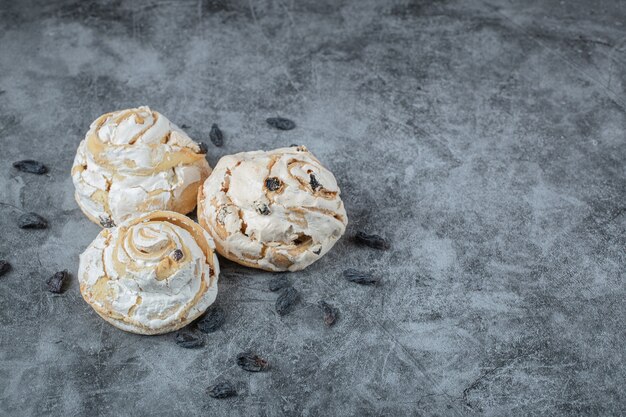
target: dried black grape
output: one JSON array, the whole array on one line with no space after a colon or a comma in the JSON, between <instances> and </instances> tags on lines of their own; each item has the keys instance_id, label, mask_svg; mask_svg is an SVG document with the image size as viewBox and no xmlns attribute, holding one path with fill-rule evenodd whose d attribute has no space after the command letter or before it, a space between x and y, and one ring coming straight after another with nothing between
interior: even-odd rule
<instances>
[{"instance_id":1,"label":"dried black grape","mask_svg":"<svg viewBox=\"0 0 626 417\"><path fill-rule=\"evenodd\" d=\"M43 229L47 228L48 224L44 218L37 214L32 212L28 212L21 215L18 220L18 224L20 228L25 229Z\"/></svg>"},{"instance_id":2,"label":"dried black grape","mask_svg":"<svg viewBox=\"0 0 626 417\"><path fill-rule=\"evenodd\" d=\"M220 147L223 145L223 133L215 123L213 123L209 135L211 141L215 146Z\"/></svg>"},{"instance_id":3,"label":"dried black grape","mask_svg":"<svg viewBox=\"0 0 626 417\"><path fill-rule=\"evenodd\" d=\"M310 174L310 183L311 187L314 191L318 189L318 188L322 188L322 186L317 180L317 179L314 174Z\"/></svg>"},{"instance_id":4,"label":"dried black grape","mask_svg":"<svg viewBox=\"0 0 626 417\"><path fill-rule=\"evenodd\" d=\"M283 316L291 312L299 300L299 293L295 288L291 287L287 287L282 289L276 301L275 307L278 314Z\"/></svg>"},{"instance_id":5,"label":"dried black grape","mask_svg":"<svg viewBox=\"0 0 626 417\"><path fill-rule=\"evenodd\" d=\"M33 160L20 160L22 161L17 161L13 163L13 167L14 167L23 172L25 172L40 175L47 173L49 169L45 165L40 162Z\"/></svg>"},{"instance_id":6,"label":"dried black grape","mask_svg":"<svg viewBox=\"0 0 626 417\"><path fill-rule=\"evenodd\" d=\"M271 212L267 204L261 204L257 206L257 212L262 215L269 215Z\"/></svg>"},{"instance_id":7,"label":"dried black grape","mask_svg":"<svg viewBox=\"0 0 626 417\"><path fill-rule=\"evenodd\" d=\"M294 122L292 120L280 117L277 117L273 118L267 118L266 121L269 125L277 129L282 130L291 130L295 128L296 126Z\"/></svg>"},{"instance_id":8,"label":"dried black grape","mask_svg":"<svg viewBox=\"0 0 626 417\"><path fill-rule=\"evenodd\" d=\"M265 187L270 191L274 191L278 190L281 186L282 184L281 180L275 177L269 177L271 178L266 178L265 183Z\"/></svg>"},{"instance_id":9,"label":"dried black grape","mask_svg":"<svg viewBox=\"0 0 626 417\"><path fill-rule=\"evenodd\" d=\"M4 260L0 260L0 276L2 276L4 275L11 270L11 265L8 261Z\"/></svg>"},{"instance_id":10,"label":"dried black grape","mask_svg":"<svg viewBox=\"0 0 626 417\"><path fill-rule=\"evenodd\" d=\"M275 292L283 288L290 287L291 283L289 279L285 276L277 276L269 281L268 288L269 286L270 291Z\"/></svg>"},{"instance_id":11,"label":"dried black grape","mask_svg":"<svg viewBox=\"0 0 626 417\"><path fill-rule=\"evenodd\" d=\"M190 126L186 124L182 124L180 127L183 129L187 129L191 127L192 126Z\"/></svg>"},{"instance_id":12,"label":"dried black grape","mask_svg":"<svg viewBox=\"0 0 626 417\"><path fill-rule=\"evenodd\" d=\"M213 398L220 399L231 397L237 395L236 389L234 387L230 382L224 381L215 384L211 386L207 389L208 394Z\"/></svg>"},{"instance_id":13,"label":"dried black grape","mask_svg":"<svg viewBox=\"0 0 626 417\"><path fill-rule=\"evenodd\" d=\"M319 255L321 253L322 249L322 247L317 248L319 249L313 250L313 252L314 254Z\"/></svg>"},{"instance_id":14,"label":"dried black grape","mask_svg":"<svg viewBox=\"0 0 626 417\"><path fill-rule=\"evenodd\" d=\"M197 326L199 330L205 333L212 333L218 330L224 323L226 319L226 314L222 307L214 306L209 308L203 317L197 322Z\"/></svg>"},{"instance_id":15,"label":"dried black grape","mask_svg":"<svg viewBox=\"0 0 626 417\"><path fill-rule=\"evenodd\" d=\"M318 305L322 310L324 317L324 322L326 326L330 327L334 325L338 317L338 309L324 301L320 300L318 303Z\"/></svg>"},{"instance_id":16,"label":"dried black grape","mask_svg":"<svg viewBox=\"0 0 626 417\"><path fill-rule=\"evenodd\" d=\"M343 276L349 281L364 285L370 285L375 284L379 282L379 277L374 277L372 273L368 272L359 271L351 268L343 271Z\"/></svg>"},{"instance_id":17,"label":"dried black grape","mask_svg":"<svg viewBox=\"0 0 626 417\"><path fill-rule=\"evenodd\" d=\"M178 249L177 249L172 252L171 257L174 261L178 262L179 261L183 258L184 255L182 250Z\"/></svg>"},{"instance_id":18,"label":"dried black grape","mask_svg":"<svg viewBox=\"0 0 626 417\"><path fill-rule=\"evenodd\" d=\"M355 238L356 242L370 247L376 249L383 250L387 250L390 246L387 240L380 236L375 234L367 234L360 231L356 233Z\"/></svg>"},{"instance_id":19,"label":"dried black grape","mask_svg":"<svg viewBox=\"0 0 626 417\"><path fill-rule=\"evenodd\" d=\"M198 144L199 148L199 154L207 154L208 152L208 148L207 144L203 142L199 142Z\"/></svg>"},{"instance_id":20,"label":"dried black grape","mask_svg":"<svg viewBox=\"0 0 626 417\"><path fill-rule=\"evenodd\" d=\"M192 349L200 347L204 345L204 340L201 335L187 328L184 328L176 333L175 338L176 344L184 348Z\"/></svg>"},{"instance_id":21,"label":"dried black grape","mask_svg":"<svg viewBox=\"0 0 626 417\"><path fill-rule=\"evenodd\" d=\"M237 365L244 370L251 372L259 372L267 369L269 365L267 361L261 357L251 351L248 351L237 354Z\"/></svg>"},{"instance_id":22,"label":"dried black grape","mask_svg":"<svg viewBox=\"0 0 626 417\"><path fill-rule=\"evenodd\" d=\"M102 215L100 215L99 218L100 225L105 228L108 228L115 227L115 224L113 220L107 215L108 216Z\"/></svg>"},{"instance_id":23,"label":"dried black grape","mask_svg":"<svg viewBox=\"0 0 626 417\"><path fill-rule=\"evenodd\" d=\"M47 281L47 286L49 291L53 293L59 294L63 292L63 287L65 282L69 276L68 270L62 270L64 271L57 272L51 277Z\"/></svg>"}]
</instances>

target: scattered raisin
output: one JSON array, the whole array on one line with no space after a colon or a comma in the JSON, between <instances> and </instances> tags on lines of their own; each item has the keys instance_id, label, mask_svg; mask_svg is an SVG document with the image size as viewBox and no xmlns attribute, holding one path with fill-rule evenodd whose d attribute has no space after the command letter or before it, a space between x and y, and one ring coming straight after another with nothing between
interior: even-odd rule
<instances>
[{"instance_id":1,"label":"scattered raisin","mask_svg":"<svg viewBox=\"0 0 626 417\"><path fill-rule=\"evenodd\" d=\"M281 180L275 177L270 177L265 180L265 187L270 191L274 191L278 190L281 186L282 184Z\"/></svg>"},{"instance_id":2,"label":"scattered raisin","mask_svg":"<svg viewBox=\"0 0 626 417\"><path fill-rule=\"evenodd\" d=\"M266 121L269 125L277 129L282 130L291 130L295 128L296 126L294 122L292 120L280 117L277 117L273 118L267 118Z\"/></svg>"},{"instance_id":3,"label":"scattered raisin","mask_svg":"<svg viewBox=\"0 0 626 417\"><path fill-rule=\"evenodd\" d=\"M299 293L295 288L291 287L287 287L282 289L276 301L275 307L278 314L283 316L291 312L299 300Z\"/></svg>"},{"instance_id":4,"label":"scattered raisin","mask_svg":"<svg viewBox=\"0 0 626 417\"><path fill-rule=\"evenodd\" d=\"M100 224L101 226L105 228L110 228L115 227L115 224L113 220L107 215L108 216L102 215L99 216Z\"/></svg>"},{"instance_id":5,"label":"scattered raisin","mask_svg":"<svg viewBox=\"0 0 626 417\"><path fill-rule=\"evenodd\" d=\"M237 354L237 365L244 370L251 372L259 372L267 369L269 365L267 361L261 357L251 351L248 351Z\"/></svg>"},{"instance_id":6,"label":"scattered raisin","mask_svg":"<svg viewBox=\"0 0 626 417\"><path fill-rule=\"evenodd\" d=\"M311 187L314 191L318 189L318 188L322 188L322 186L317 180L317 179L314 174L310 174L310 183Z\"/></svg>"},{"instance_id":7,"label":"scattered raisin","mask_svg":"<svg viewBox=\"0 0 626 417\"><path fill-rule=\"evenodd\" d=\"M184 348L192 349L200 347L204 345L204 340L199 333L193 331L188 328L184 328L176 333L175 338L176 344Z\"/></svg>"},{"instance_id":8,"label":"scattered raisin","mask_svg":"<svg viewBox=\"0 0 626 417\"><path fill-rule=\"evenodd\" d=\"M210 139L213 144L217 147L221 147L223 144L223 134L222 132L217 125L217 124L213 123L209 134Z\"/></svg>"},{"instance_id":9,"label":"scattered raisin","mask_svg":"<svg viewBox=\"0 0 626 417\"><path fill-rule=\"evenodd\" d=\"M59 294L63 292L63 287L65 282L69 276L68 270L64 270L55 273L54 275L47 280L47 286L49 291L53 293Z\"/></svg>"},{"instance_id":10,"label":"scattered raisin","mask_svg":"<svg viewBox=\"0 0 626 417\"><path fill-rule=\"evenodd\" d=\"M343 276L349 281L364 285L370 285L375 284L379 282L379 277L374 277L372 273L368 272L359 271L351 268L343 271Z\"/></svg>"},{"instance_id":11,"label":"scattered raisin","mask_svg":"<svg viewBox=\"0 0 626 417\"><path fill-rule=\"evenodd\" d=\"M197 322L197 326L199 330L205 333L212 333L216 331L224 324L226 318L226 314L222 307L214 306L209 308L202 318Z\"/></svg>"},{"instance_id":12,"label":"scattered raisin","mask_svg":"<svg viewBox=\"0 0 626 417\"><path fill-rule=\"evenodd\" d=\"M183 129L187 129L191 127L192 126L190 126L186 124L182 124L180 127Z\"/></svg>"},{"instance_id":13,"label":"scattered raisin","mask_svg":"<svg viewBox=\"0 0 626 417\"><path fill-rule=\"evenodd\" d=\"M171 253L171 257L174 261L178 262L179 261L183 258L184 255L182 250L178 249L176 249Z\"/></svg>"},{"instance_id":14,"label":"scattered raisin","mask_svg":"<svg viewBox=\"0 0 626 417\"><path fill-rule=\"evenodd\" d=\"M367 234L360 231L356 233L355 238L356 242L370 247L376 249L383 250L387 250L390 246L387 240L380 236L375 234Z\"/></svg>"},{"instance_id":15,"label":"scattered raisin","mask_svg":"<svg viewBox=\"0 0 626 417\"><path fill-rule=\"evenodd\" d=\"M48 224L44 218L37 214L32 212L28 212L21 215L18 220L18 224L20 228L25 229L43 229L47 228Z\"/></svg>"},{"instance_id":16,"label":"scattered raisin","mask_svg":"<svg viewBox=\"0 0 626 417\"><path fill-rule=\"evenodd\" d=\"M300 145L296 144L291 144L290 147L297 147Z\"/></svg>"},{"instance_id":17,"label":"scattered raisin","mask_svg":"<svg viewBox=\"0 0 626 417\"><path fill-rule=\"evenodd\" d=\"M324 317L324 322L326 326L330 327L334 325L338 317L338 309L324 301L320 300L318 303L318 305L322 310Z\"/></svg>"},{"instance_id":18,"label":"scattered raisin","mask_svg":"<svg viewBox=\"0 0 626 417\"><path fill-rule=\"evenodd\" d=\"M224 381L215 384L211 386L207 389L208 394L213 398L220 399L231 397L237 395L236 389L234 387L230 382Z\"/></svg>"},{"instance_id":19,"label":"scattered raisin","mask_svg":"<svg viewBox=\"0 0 626 417\"><path fill-rule=\"evenodd\" d=\"M208 152L208 147L206 143L204 142L198 142L199 150L198 154L207 154Z\"/></svg>"},{"instance_id":20,"label":"scattered raisin","mask_svg":"<svg viewBox=\"0 0 626 417\"><path fill-rule=\"evenodd\" d=\"M2 276L4 275L11 270L11 265L8 261L4 260L0 260L0 276Z\"/></svg>"},{"instance_id":21,"label":"scattered raisin","mask_svg":"<svg viewBox=\"0 0 626 417\"><path fill-rule=\"evenodd\" d=\"M278 276L270 280L268 286L270 291L275 292L283 288L290 287L291 283L289 279L285 276Z\"/></svg>"},{"instance_id":22,"label":"scattered raisin","mask_svg":"<svg viewBox=\"0 0 626 417\"><path fill-rule=\"evenodd\" d=\"M12 163L14 167L23 172L25 172L40 175L44 174L48 172L48 168L43 164L37 161L33 160L23 160Z\"/></svg>"},{"instance_id":23,"label":"scattered raisin","mask_svg":"<svg viewBox=\"0 0 626 417\"><path fill-rule=\"evenodd\" d=\"M257 206L257 212L262 215L268 215L271 213L269 208L267 204L261 204Z\"/></svg>"},{"instance_id":24,"label":"scattered raisin","mask_svg":"<svg viewBox=\"0 0 626 417\"><path fill-rule=\"evenodd\" d=\"M319 255L320 255L320 254L322 250L322 249L321 245L318 249L314 250L313 251L314 254Z\"/></svg>"}]
</instances>

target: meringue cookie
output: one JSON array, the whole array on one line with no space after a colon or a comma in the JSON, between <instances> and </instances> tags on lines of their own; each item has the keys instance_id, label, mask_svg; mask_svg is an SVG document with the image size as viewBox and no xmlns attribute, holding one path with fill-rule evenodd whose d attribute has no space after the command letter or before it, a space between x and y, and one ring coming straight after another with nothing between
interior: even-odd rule
<instances>
[{"instance_id":1,"label":"meringue cookie","mask_svg":"<svg viewBox=\"0 0 626 417\"><path fill-rule=\"evenodd\" d=\"M200 226L185 216L172 211L155 211L130 220L117 227L102 230L98 236L80 256L78 276L82 296L103 319L123 330L140 334L161 334L179 329L197 318L213 303L216 297L219 268L213 240Z\"/></svg>"},{"instance_id":2,"label":"meringue cookie","mask_svg":"<svg viewBox=\"0 0 626 417\"><path fill-rule=\"evenodd\" d=\"M221 158L215 168L198 192L198 221L214 237L218 253L231 260L244 265L271 271L295 271L303 269L324 255L345 232L347 217L335 177L303 146L267 151L245 152Z\"/></svg>"},{"instance_id":3,"label":"meringue cookie","mask_svg":"<svg viewBox=\"0 0 626 417\"><path fill-rule=\"evenodd\" d=\"M185 214L193 210L196 204L197 190L210 173L211 169L199 145L161 114L143 106L138 108L119 111L102 115L92 123L86 137L79 145L72 169L72 175L77 203L89 219L106 227L118 224L139 214L155 210L170 210Z\"/></svg>"}]
</instances>

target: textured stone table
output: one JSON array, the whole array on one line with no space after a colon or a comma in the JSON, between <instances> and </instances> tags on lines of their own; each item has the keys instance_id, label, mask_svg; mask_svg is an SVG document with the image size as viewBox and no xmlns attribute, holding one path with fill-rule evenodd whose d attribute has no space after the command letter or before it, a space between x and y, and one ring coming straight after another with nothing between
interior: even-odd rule
<instances>
[{"instance_id":1,"label":"textured stone table","mask_svg":"<svg viewBox=\"0 0 626 417\"><path fill-rule=\"evenodd\" d=\"M0 257L12 261L13 271L0 278L0 415L109 416L211 416L602 415L626 415L625 323L626 211L626 6L620 1L551 0L349 1L325 0L92 2L1 1L0 5ZM271 275L223 261L218 302L228 313L227 323L198 350L180 349L171 336L145 337L124 333L103 322L82 300L75 277L79 255L99 231L76 207L69 173L74 152L92 120L104 112L146 103L186 129L193 138L207 141L211 124L217 122L226 134L224 148L208 147L212 166L223 154L304 143L337 175L351 222L346 235L326 257L303 272L289 274L303 298L296 312L281 318L274 311L275 294L266 289ZM255 374L243 372L234 363L235 354L251 347L271 360L271 371ZM393 249L385 253L356 246L350 239L358 229L383 234L393 242ZM339 277L346 267L370 269L383 278L379 287L356 286ZM49 230L23 231L15 225L21 210L38 212L50 220ZM220 377L234 381L240 394L235 399L213 400L205 388ZM74 278L63 295L46 292L45 278L66 267ZM10 166L14 160L36 158L51 167L46 177L20 173ZM323 298L342 310L335 328L325 328L315 303ZM291 117L299 127L287 133L270 129L263 120L276 115Z\"/></svg>"}]
</instances>

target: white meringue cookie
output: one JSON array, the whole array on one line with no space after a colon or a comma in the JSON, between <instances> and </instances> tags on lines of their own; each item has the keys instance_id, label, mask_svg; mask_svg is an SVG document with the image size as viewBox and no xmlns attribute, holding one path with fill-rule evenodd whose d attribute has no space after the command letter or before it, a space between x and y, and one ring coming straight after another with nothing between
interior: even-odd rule
<instances>
[{"instance_id":1,"label":"white meringue cookie","mask_svg":"<svg viewBox=\"0 0 626 417\"><path fill-rule=\"evenodd\" d=\"M125 331L142 334L160 334L176 330L188 324L202 314L216 299L219 268L213 240L202 228L184 215L168 211L154 211L110 229L103 229L97 237L81 255L78 276L81 294L100 316L113 325Z\"/></svg>"},{"instance_id":2,"label":"white meringue cookie","mask_svg":"<svg viewBox=\"0 0 626 417\"><path fill-rule=\"evenodd\" d=\"M137 215L154 210L171 210L185 214L193 210L196 203L197 189L212 171L198 144L161 114L143 106L138 108L123 110L103 115L93 122L85 138L79 145L72 169L72 177L76 189L75 198L84 213L93 221L102 225L118 224Z\"/></svg>"},{"instance_id":3,"label":"white meringue cookie","mask_svg":"<svg viewBox=\"0 0 626 417\"><path fill-rule=\"evenodd\" d=\"M347 217L335 178L304 146L267 151L246 152L222 157L198 193L198 221L215 239L217 250L221 255L240 264L272 271L295 271L303 269L324 255L345 232Z\"/></svg>"}]
</instances>

